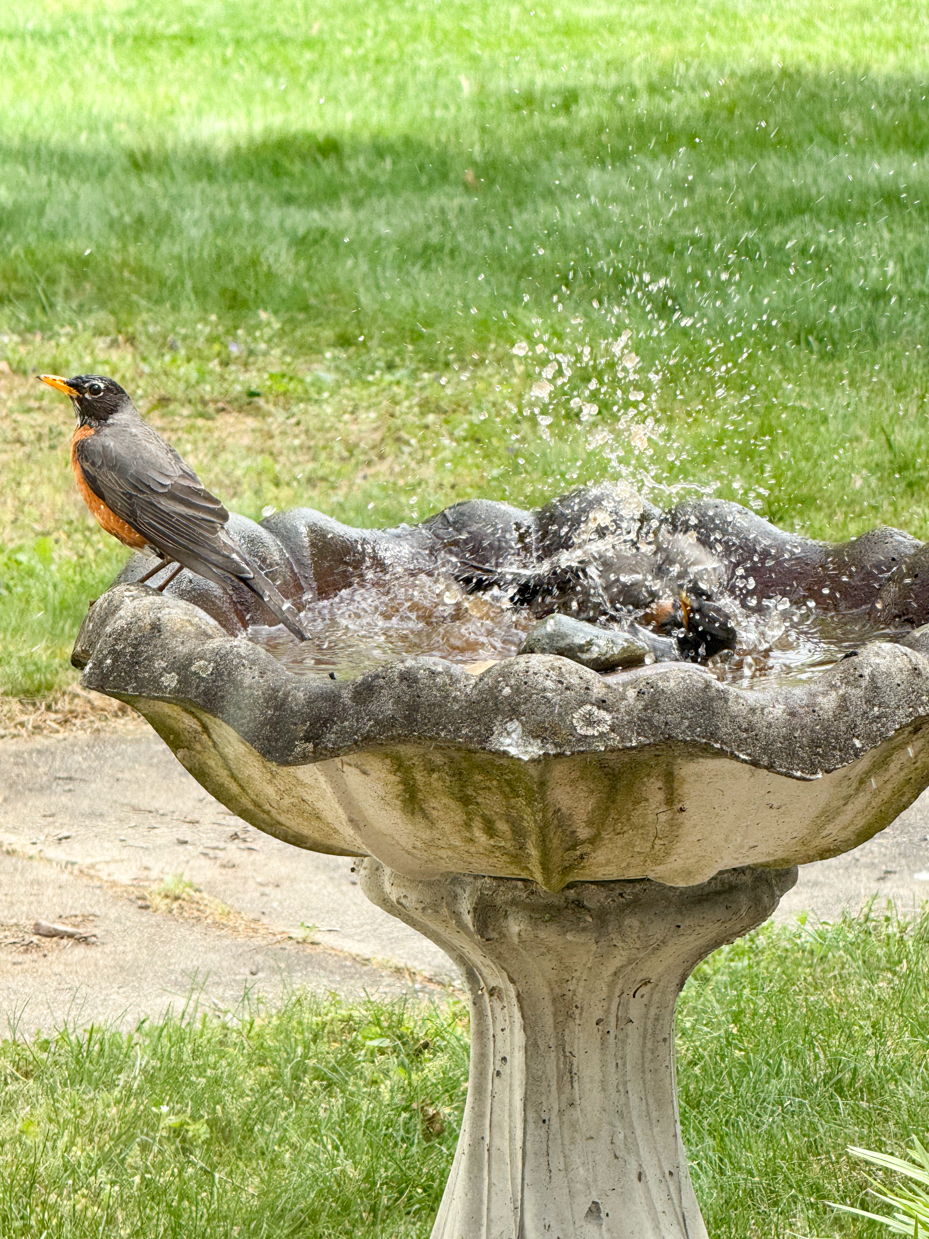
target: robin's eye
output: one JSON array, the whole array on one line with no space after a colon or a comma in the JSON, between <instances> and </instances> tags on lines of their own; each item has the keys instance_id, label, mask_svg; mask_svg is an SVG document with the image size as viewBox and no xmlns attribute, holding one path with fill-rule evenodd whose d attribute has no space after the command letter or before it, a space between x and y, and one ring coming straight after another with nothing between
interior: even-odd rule
<instances>
[{"instance_id":1,"label":"robin's eye","mask_svg":"<svg viewBox=\"0 0 929 1239\"><path fill-rule=\"evenodd\" d=\"M103 394L103 386L98 383L90 383L86 389L86 394L93 398L98 397Z\"/></svg>"}]
</instances>

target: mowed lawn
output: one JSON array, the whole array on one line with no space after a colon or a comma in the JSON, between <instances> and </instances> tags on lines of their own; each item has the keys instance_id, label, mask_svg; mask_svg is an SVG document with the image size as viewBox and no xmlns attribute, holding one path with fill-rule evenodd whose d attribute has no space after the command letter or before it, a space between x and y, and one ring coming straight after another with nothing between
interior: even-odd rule
<instances>
[{"instance_id":1,"label":"mowed lawn","mask_svg":"<svg viewBox=\"0 0 929 1239\"><path fill-rule=\"evenodd\" d=\"M528 505L579 483L624 475L665 503L697 486L748 503L777 521L825 536L845 536L882 521L929 533L924 483L927 421L927 5L807 1L478 3L380 0L361 6L299 0L5 0L0 12L0 691L40 695L68 681L67 656L81 615L118 568L123 552L92 526L75 497L66 462L71 409L30 377L38 370L108 372L119 379L229 505L257 518L266 507L304 502L356 523L421 518L451 500L482 494Z\"/></svg>"},{"instance_id":2,"label":"mowed lawn","mask_svg":"<svg viewBox=\"0 0 929 1239\"><path fill-rule=\"evenodd\" d=\"M100 1027L0 1042L0 1232L6 1239L125 1239L141 1235L168 1239L427 1239L454 1150L467 1088L467 1006L462 1002L346 1005L298 996L274 1013L247 1007L228 1015L145 1023L133 1033ZM915 1131L923 1135L929 1106L929 921L909 924L875 918L807 929L771 926L713 954L685 987L678 1018L681 1119L698 1195L712 1239L879 1239L880 1227L834 1212L829 1201L871 1209L864 1167L845 1152L848 1143L900 1151Z\"/></svg>"}]
</instances>

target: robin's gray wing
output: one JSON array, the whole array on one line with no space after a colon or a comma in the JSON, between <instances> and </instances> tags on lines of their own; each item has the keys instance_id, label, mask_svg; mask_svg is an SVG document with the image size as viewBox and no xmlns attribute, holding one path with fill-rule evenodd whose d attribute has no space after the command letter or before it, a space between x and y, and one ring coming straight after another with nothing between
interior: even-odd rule
<instances>
[{"instance_id":1,"label":"robin's gray wing","mask_svg":"<svg viewBox=\"0 0 929 1239\"><path fill-rule=\"evenodd\" d=\"M229 514L221 502L206 489L183 459L149 425L134 417L129 424L106 426L76 443L75 452L89 488L159 552L204 577L224 585L224 576L233 576L247 586L300 641L308 639L295 608L235 544L224 528Z\"/></svg>"},{"instance_id":2,"label":"robin's gray wing","mask_svg":"<svg viewBox=\"0 0 929 1239\"><path fill-rule=\"evenodd\" d=\"M88 486L107 506L149 542L157 551L212 580L217 572L248 580L253 575L250 565L225 532L228 510L204 487L194 472L159 434L141 420L130 426L107 426L77 442L75 452Z\"/></svg>"}]
</instances>

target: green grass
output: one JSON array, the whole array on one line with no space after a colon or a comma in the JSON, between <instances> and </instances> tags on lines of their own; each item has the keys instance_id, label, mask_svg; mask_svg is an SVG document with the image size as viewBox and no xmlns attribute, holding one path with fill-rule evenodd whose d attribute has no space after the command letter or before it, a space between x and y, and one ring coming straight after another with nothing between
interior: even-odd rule
<instances>
[{"instance_id":1,"label":"green grass","mask_svg":"<svg viewBox=\"0 0 929 1239\"><path fill-rule=\"evenodd\" d=\"M667 499L689 484L744 501L786 525L840 537L886 520L929 535L926 498L929 166L929 12L925 4L798 0L647 0L620 7L596 0L474 5L463 0L379 0L363 7L303 1L7 0L0 13L0 353L12 370L1 385L0 460L8 482L1 500L0 691L38 693L63 684L75 620L118 562L77 510L64 466L68 407L18 381L36 369L99 370L121 377L229 504L251 515L299 499L346 519L383 523L477 493L529 503L579 482L625 473ZM553 353L574 356L573 376L542 401L529 391ZM627 328L640 364L634 376L597 352ZM41 567L43 538L71 573ZM547 350L520 360L508 350L522 339ZM585 422L571 399L599 406Z\"/></svg>"},{"instance_id":2,"label":"green grass","mask_svg":"<svg viewBox=\"0 0 929 1239\"><path fill-rule=\"evenodd\" d=\"M849 1144L901 1153L914 1133L922 1137L929 1127L929 1043L927 942L929 917L914 922L879 916L797 929L771 926L714 954L687 985L679 1008L678 1037L682 1117L698 1193L712 1238L843 1236L865 1239L882 1234L879 1227L833 1213L827 1201L867 1207L867 1168L846 1152Z\"/></svg>"},{"instance_id":3,"label":"green grass","mask_svg":"<svg viewBox=\"0 0 929 1239\"><path fill-rule=\"evenodd\" d=\"M466 1010L455 1001L438 1006L322 1003L297 995L277 1013L248 1008L221 1019L212 1016L145 1023L131 1034L98 1027L0 1043L0 1231L6 1239L105 1239L137 1234L182 1239L335 1239L355 1235L426 1239L444 1184L464 1103L467 1053ZM715 954L689 981L681 1001L678 1030L682 1125L711 1239L790 1239L795 1236L877 1237L878 1226L832 1212L828 1200L868 1208L867 1169L845 1151L850 1144L897 1152L929 1125L929 918L911 923L875 917L814 928L769 927Z\"/></svg>"},{"instance_id":4,"label":"green grass","mask_svg":"<svg viewBox=\"0 0 929 1239\"><path fill-rule=\"evenodd\" d=\"M230 1239L234 1236L402 1236L426 1235L441 1193L467 1074L467 1046L457 1005L438 1012L389 1006L346 1007L334 1001L319 1004L297 996L279 1014L262 1016L246 1010L229 1019L166 1020L129 1034L98 1028L0 1046L1 1128L0 1231L6 1239L148 1235L162 1239Z\"/></svg>"}]
</instances>

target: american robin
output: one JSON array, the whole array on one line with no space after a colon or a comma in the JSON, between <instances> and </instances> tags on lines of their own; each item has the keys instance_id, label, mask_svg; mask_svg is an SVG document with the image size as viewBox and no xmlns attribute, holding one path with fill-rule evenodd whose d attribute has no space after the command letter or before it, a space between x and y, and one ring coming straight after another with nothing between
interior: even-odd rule
<instances>
[{"instance_id":1,"label":"american robin","mask_svg":"<svg viewBox=\"0 0 929 1239\"><path fill-rule=\"evenodd\" d=\"M682 593L669 609L668 616L660 627L672 632L676 636L681 653L685 660L696 661L709 658L722 651L735 649L738 639L738 633L728 612L695 585L689 594Z\"/></svg>"},{"instance_id":2,"label":"american robin","mask_svg":"<svg viewBox=\"0 0 929 1239\"><path fill-rule=\"evenodd\" d=\"M159 562L139 580L144 582L170 563L176 568L157 588L162 589L184 568L223 586L231 576L249 588L299 640L307 640L296 611L235 542L226 528L229 514L221 502L204 487L195 473L156 431L143 420L125 390L111 378L95 375L82 375L67 379L48 374L38 376L43 382L69 396L79 421L71 443L71 461L80 493L101 527L129 547L157 555Z\"/></svg>"}]
</instances>

